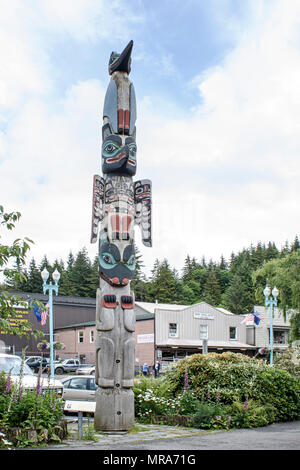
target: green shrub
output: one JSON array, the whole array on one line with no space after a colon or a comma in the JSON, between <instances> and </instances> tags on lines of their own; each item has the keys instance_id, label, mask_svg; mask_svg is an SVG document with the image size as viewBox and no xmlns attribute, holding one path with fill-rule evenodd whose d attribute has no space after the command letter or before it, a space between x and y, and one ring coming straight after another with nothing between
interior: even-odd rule
<instances>
[{"instance_id":1,"label":"green shrub","mask_svg":"<svg viewBox=\"0 0 300 470\"><path fill-rule=\"evenodd\" d=\"M188 416L194 416L194 423L201 428L212 428L223 429L229 427L244 427L263 426L272 422L299 419L300 415L300 381L286 371L272 367L264 362L247 356L228 352L221 354L210 353L193 355L181 360L161 378L157 379L141 378L140 382L134 387L137 418L146 422L152 422L155 415L166 416L176 414Z\"/></svg>"},{"instance_id":2,"label":"green shrub","mask_svg":"<svg viewBox=\"0 0 300 470\"><path fill-rule=\"evenodd\" d=\"M250 400L246 408L245 404L238 402L234 402L231 407L230 414L230 421L231 427L236 428L243 428L260 427L265 426L275 421L275 408L271 405L265 405L267 406L260 405Z\"/></svg>"},{"instance_id":3,"label":"green shrub","mask_svg":"<svg viewBox=\"0 0 300 470\"><path fill-rule=\"evenodd\" d=\"M169 389L175 396L183 390L187 371L189 380L190 389L198 398L201 402L231 405L236 402L244 403L247 398L259 406L271 405L275 407L275 412L273 417L274 421L285 421L299 418L300 410L300 387L299 380L285 371L272 367L264 362L241 354L227 352L222 354L209 353L192 355L180 361L167 373L166 378L169 384Z\"/></svg>"},{"instance_id":4,"label":"green shrub","mask_svg":"<svg viewBox=\"0 0 300 470\"><path fill-rule=\"evenodd\" d=\"M288 372L270 367L269 367L259 375L256 380L256 400L263 404L272 404L275 408L275 421L285 421L299 419L300 415L300 387L299 380L291 376Z\"/></svg>"},{"instance_id":5,"label":"green shrub","mask_svg":"<svg viewBox=\"0 0 300 470\"><path fill-rule=\"evenodd\" d=\"M228 426L228 408L222 405L209 403L199 402L198 406L197 411L194 416L194 426L204 429L209 428L226 429Z\"/></svg>"}]
</instances>

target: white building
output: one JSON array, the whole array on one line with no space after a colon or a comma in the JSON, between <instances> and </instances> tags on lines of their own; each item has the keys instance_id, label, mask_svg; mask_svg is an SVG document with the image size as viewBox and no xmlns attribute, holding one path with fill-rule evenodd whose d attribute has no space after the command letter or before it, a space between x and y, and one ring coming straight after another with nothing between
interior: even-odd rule
<instances>
[{"instance_id":1,"label":"white building","mask_svg":"<svg viewBox=\"0 0 300 470\"><path fill-rule=\"evenodd\" d=\"M255 345L247 343L247 329L245 325L241 323L243 316L236 315L222 308L217 308L212 306L205 302L201 302L191 306L178 306L172 305L172 308L159 308L155 308L155 322L154 333L155 339L156 355L163 360L182 357L191 354L202 352L203 348L203 340L207 341L208 352L221 352L228 351L241 352L254 355L256 349Z\"/></svg>"},{"instance_id":2,"label":"white building","mask_svg":"<svg viewBox=\"0 0 300 470\"><path fill-rule=\"evenodd\" d=\"M261 319L259 325L255 325L253 320L245 322L247 329L247 342L256 346L257 349L270 347L270 309L262 306L254 306L254 312L257 312ZM286 349L288 346L288 339L290 328L290 322L291 312L287 314L286 318L284 318L284 314L279 308L275 307L273 310L273 348L279 350Z\"/></svg>"}]
</instances>

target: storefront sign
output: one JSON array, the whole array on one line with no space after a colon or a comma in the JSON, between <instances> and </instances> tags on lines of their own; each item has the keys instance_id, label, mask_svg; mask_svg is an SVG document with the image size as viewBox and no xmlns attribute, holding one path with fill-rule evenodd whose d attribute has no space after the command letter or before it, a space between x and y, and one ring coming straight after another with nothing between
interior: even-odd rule
<instances>
[{"instance_id":1,"label":"storefront sign","mask_svg":"<svg viewBox=\"0 0 300 470\"><path fill-rule=\"evenodd\" d=\"M145 334L137 335L137 343L153 343L154 341L154 333L152 334Z\"/></svg>"},{"instance_id":2,"label":"storefront sign","mask_svg":"<svg viewBox=\"0 0 300 470\"><path fill-rule=\"evenodd\" d=\"M209 320L214 320L214 315L208 313L204 313L196 312L194 314L194 318L198 319Z\"/></svg>"}]
</instances>

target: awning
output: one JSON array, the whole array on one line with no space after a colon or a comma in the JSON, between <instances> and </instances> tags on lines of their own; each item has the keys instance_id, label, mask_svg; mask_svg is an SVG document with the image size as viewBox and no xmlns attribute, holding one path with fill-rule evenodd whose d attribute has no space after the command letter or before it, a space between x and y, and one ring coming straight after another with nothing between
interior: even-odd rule
<instances>
[{"instance_id":1,"label":"awning","mask_svg":"<svg viewBox=\"0 0 300 470\"><path fill-rule=\"evenodd\" d=\"M165 347L169 347L194 348L201 348L202 350L202 346L203 340L184 340L176 338L169 338L166 342L155 345L159 348ZM230 341L226 341L208 340L207 343L208 348L212 348L235 349L249 349L254 350L258 347L248 344L239 342L234 340Z\"/></svg>"}]
</instances>

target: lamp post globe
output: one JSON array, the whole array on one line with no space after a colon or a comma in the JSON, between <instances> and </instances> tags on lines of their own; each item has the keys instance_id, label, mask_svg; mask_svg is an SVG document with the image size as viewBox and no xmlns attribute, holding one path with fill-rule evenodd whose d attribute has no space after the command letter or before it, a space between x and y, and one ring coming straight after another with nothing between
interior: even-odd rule
<instances>
[{"instance_id":1,"label":"lamp post globe","mask_svg":"<svg viewBox=\"0 0 300 470\"><path fill-rule=\"evenodd\" d=\"M49 276L49 272L47 271L46 266L41 273L41 276L44 282L46 282L47 281Z\"/></svg>"},{"instance_id":2,"label":"lamp post globe","mask_svg":"<svg viewBox=\"0 0 300 470\"><path fill-rule=\"evenodd\" d=\"M277 297L279 293L279 291L276 287L275 285L272 291L272 294L274 298L278 298Z\"/></svg>"},{"instance_id":3,"label":"lamp post globe","mask_svg":"<svg viewBox=\"0 0 300 470\"><path fill-rule=\"evenodd\" d=\"M56 284L58 282L60 278L60 274L56 268L52 275L52 277Z\"/></svg>"},{"instance_id":4,"label":"lamp post globe","mask_svg":"<svg viewBox=\"0 0 300 470\"><path fill-rule=\"evenodd\" d=\"M271 290L269 286L267 284L263 292L265 297L269 297L270 296Z\"/></svg>"}]
</instances>

